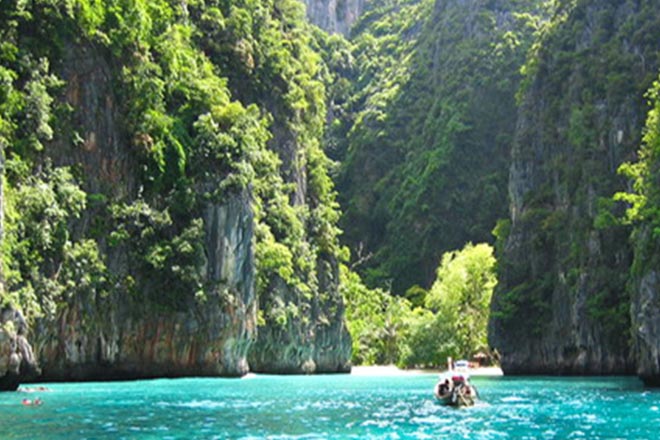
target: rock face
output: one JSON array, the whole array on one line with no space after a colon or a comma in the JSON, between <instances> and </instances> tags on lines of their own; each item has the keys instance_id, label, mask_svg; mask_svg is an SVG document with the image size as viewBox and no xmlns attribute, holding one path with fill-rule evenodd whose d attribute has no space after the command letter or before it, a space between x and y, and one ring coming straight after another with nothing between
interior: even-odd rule
<instances>
[{"instance_id":1,"label":"rock face","mask_svg":"<svg viewBox=\"0 0 660 440\"><path fill-rule=\"evenodd\" d=\"M259 334L255 349L251 352L250 363L252 371L282 374L341 373L350 371L351 340L344 322L344 305L338 290L339 273L336 261L320 260L318 270L323 300L306 300L303 294L288 286L280 280L274 281L272 288L277 302L284 308L295 304L298 312L289 315L284 319L269 323L259 329Z\"/></svg>"},{"instance_id":2,"label":"rock face","mask_svg":"<svg viewBox=\"0 0 660 440\"><path fill-rule=\"evenodd\" d=\"M132 73L134 50L115 51L64 30L51 54L49 70L62 81L54 97L62 116L35 168L68 166L75 170L81 187L88 197L81 215L68 217L62 232L71 250L80 243L89 243L101 267L98 278L85 287L70 283L55 293L43 289L36 292L44 316L36 316L28 332L25 323L0 325L0 377L4 388L15 388L20 380L31 378L36 359L43 370L39 380L95 380L190 376L239 376L249 372L248 356L251 350L263 350L254 356L256 370L268 372L333 372L349 370L350 338L344 325L342 300L338 288L337 256L325 254L311 226L306 225L308 211L319 216L308 222L319 229L334 227L332 220L318 221L324 198L307 179L325 177L324 157L315 137L321 137L324 107L319 105L319 128L310 136L299 135L301 114L280 105L271 128L259 119L262 101L252 102L248 110L228 95L242 97L229 88L249 87L243 81L221 90L227 96L197 97L194 103L185 101L185 93L176 96L170 106L140 108L143 125L126 119L134 104L145 96L130 96L134 82L159 88L164 82L157 67L151 72ZM258 172L271 173L274 183L286 179L287 189L278 194L302 226L300 255L311 257L300 264L298 287L275 277L257 294L257 228L261 225L258 210L274 201L256 193L254 177ZM267 324L257 344L257 306L284 298L286 305L301 311L282 332ZM219 106L230 112L216 115L223 123L213 127L212 151L205 157L196 123L211 115ZM188 151L171 135L159 146L153 145L160 129L169 130L170 113L178 110L186 114L186 120L175 127L185 140ZM273 169L257 170L269 131L274 136L269 147L277 151ZM43 278L55 280L71 255L56 255L43 270ZM235 54L219 51L214 61L221 63ZM55 27L72 24L54 13ZM175 185L169 173L189 173ZM238 118L233 112L242 114L246 126L232 126ZM185 165L202 169L183 170L181 163L198 154ZM152 116L165 125L154 131ZM244 139L228 131L248 132ZM89 279L86 273L66 279ZM283 79L277 86L285 90L289 84ZM157 101L163 97L157 92L149 96ZM228 148L226 155L219 159L221 149ZM35 349L33 357L25 335ZM277 100L285 94L274 90ZM309 154L308 144L318 149ZM39 41L47 49L50 42ZM236 137L246 142L238 146ZM160 147L162 156L153 153ZM279 231L278 240L287 233Z\"/></svg>"},{"instance_id":3,"label":"rock face","mask_svg":"<svg viewBox=\"0 0 660 440\"><path fill-rule=\"evenodd\" d=\"M187 376L239 376L248 372L247 353L256 333L256 308L253 216L250 193L246 191L219 202L208 202L198 214L203 221L205 260L199 270L206 286L211 286L203 301L196 298L194 292L181 292L176 308L166 307L150 299L158 296L160 292L131 292L120 287L103 294L98 292L74 296L53 315L39 319L33 332L32 342L44 373L39 380L92 380ZM136 197L137 170L123 130L119 99L113 89L113 70L100 53L87 45L70 45L66 51L59 75L66 83L64 98L75 110L74 121L79 128L84 142L77 148L57 143L51 150L58 165L76 165L82 167L86 176L85 189L90 194L112 189L110 196L119 199ZM102 238L98 245L107 258L108 271L121 279L129 275L138 279L145 276L131 267L131 259L125 247L112 247ZM90 208L74 226L74 234L85 236L99 213Z\"/></svg>"},{"instance_id":4,"label":"rock face","mask_svg":"<svg viewBox=\"0 0 660 440\"><path fill-rule=\"evenodd\" d=\"M208 257L205 272L206 281L216 287L202 304L191 295L187 297L179 311L166 310L140 297L126 297L119 291L106 296L75 297L53 318L40 320L35 333L34 343L43 371L42 380L97 380L189 376L239 376L248 373L247 353L255 334L256 314L256 298L254 290L254 262L252 238L252 214L247 197L236 199L224 205L208 205L204 215L206 253Z\"/></svg>"},{"instance_id":5,"label":"rock face","mask_svg":"<svg viewBox=\"0 0 660 440\"><path fill-rule=\"evenodd\" d=\"M250 369L257 372L281 374L337 373L350 371L351 339L345 324L343 299L339 290L339 268L336 256L319 251L319 238L315 237L311 227L307 226L300 243L304 248L317 250L307 253L306 258L314 262L301 277L307 280L306 284L300 287L287 282L276 274L259 290L259 308L267 317L266 322L259 326L257 339L249 358ZM274 116L273 138L269 145L283 161L284 180L293 188L291 203L299 209L318 209L317 196L308 183L310 171L306 163L298 159L303 147L285 113L275 105L271 105L270 110Z\"/></svg>"},{"instance_id":6,"label":"rock face","mask_svg":"<svg viewBox=\"0 0 660 440\"><path fill-rule=\"evenodd\" d=\"M311 22L330 33L339 33L347 35L352 25L358 18L364 9L367 0L305 0L307 11L307 16Z\"/></svg>"},{"instance_id":7,"label":"rock face","mask_svg":"<svg viewBox=\"0 0 660 440\"><path fill-rule=\"evenodd\" d=\"M632 304L632 317L635 353L637 364L637 374L647 385L660 386L660 306L658 302L658 295L660 291L660 274L656 271L650 271L640 279Z\"/></svg>"},{"instance_id":8,"label":"rock face","mask_svg":"<svg viewBox=\"0 0 660 440\"><path fill-rule=\"evenodd\" d=\"M21 381L30 379L40 373L31 347L26 338L27 325L21 313L10 307L3 307L0 311L0 391L9 391L16 390ZM3 191L4 157L4 145L0 139L0 245L2 244L4 232L4 195ZM0 252L0 294L4 293L3 252Z\"/></svg>"},{"instance_id":9,"label":"rock face","mask_svg":"<svg viewBox=\"0 0 660 440\"><path fill-rule=\"evenodd\" d=\"M25 321L20 312L8 307L3 309L0 313L0 391L12 391L17 389L21 381L31 380L39 375L40 371L31 347L26 338L27 326Z\"/></svg>"},{"instance_id":10,"label":"rock face","mask_svg":"<svg viewBox=\"0 0 660 440\"><path fill-rule=\"evenodd\" d=\"M500 255L500 283L494 296L489 342L501 352L503 370L509 374L545 373L550 374L619 374L633 372L635 361L629 343L630 326L629 301L626 284L633 253L628 241L630 229L602 222L600 202L626 186L616 170L623 161L630 160L639 145L646 110L643 95L657 71L657 56L638 31L657 33L660 29L651 12L653 2L610 2L583 1L559 9L552 27L535 55L519 114L510 170L511 228ZM641 280L643 299L632 313L656 317L647 297L657 278L649 274ZM645 337L652 337L656 329L646 319Z\"/></svg>"}]
</instances>

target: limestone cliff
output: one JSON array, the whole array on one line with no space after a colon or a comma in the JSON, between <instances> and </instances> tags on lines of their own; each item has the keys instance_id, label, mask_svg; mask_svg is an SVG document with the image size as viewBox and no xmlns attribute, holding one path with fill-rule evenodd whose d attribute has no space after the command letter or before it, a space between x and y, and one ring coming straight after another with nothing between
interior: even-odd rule
<instances>
[{"instance_id":1,"label":"limestone cliff","mask_svg":"<svg viewBox=\"0 0 660 440\"><path fill-rule=\"evenodd\" d=\"M654 45L643 36L660 32L653 10L657 2L613 2L579 1L561 3L552 22L528 64L527 85L523 94L512 155L509 186L511 224L500 254L500 281L493 302L490 343L501 351L504 373L619 374L633 372L635 362L629 344L630 326L629 299L626 287L632 252L628 242L629 229L602 221L602 204L626 183L616 172L622 162L630 159L640 142L645 113L644 92L655 74L658 62Z\"/></svg>"},{"instance_id":2,"label":"limestone cliff","mask_svg":"<svg viewBox=\"0 0 660 440\"><path fill-rule=\"evenodd\" d=\"M258 286L259 295L259 309L264 319L258 329L256 341L250 355L250 368L257 372L290 374L331 373L350 371L351 343L344 317L344 306L339 287L338 257L323 244L325 232L314 225L314 221L324 208L321 202L323 197L310 181L319 171L309 154L301 159L301 151L311 147L292 129L295 123L283 107L278 91L274 90L265 101L268 109L274 117L273 136L269 145L283 160L283 179L292 189L289 202L296 210L309 210L311 215L302 228L296 246L307 265L293 269L297 273L292 277L284 277L277 273L269 273Z\"/></svg>"},{"instance_id":3,"label":"limestone cliff","mask_svg":"<svg viewBox=\"0 0 660 440\"><path fill-rule=\"evenodd\" d=\"M284 374L337 373L350 371L351 341L344 320L344 305L338 291L338 269L336 261L318 260L320 298L306 299L304 292L294 289L277 279L270 285L271 295L262 299L262 307L276 308L280 311L275 319L271 319L260 329L256 345L250 356L250 365L253 371Z\"/></svg>"},{"instance_id":4,"label":"limestone cliff","mask_svg":"<svg viewBox=\"0 0 660 440\"><path fill-rule=\"evenodd\" d=\"M4 304L0 304L0 391L15 390L21 381L30 380L40 373L31 347L26 337L28 327L24 317L18 310ZM4 232L4 152L5 146L0 138L0 294L5 293L4 265L4 253L1 249Z\"/></svg>"},{"instance_id":5,"label":"limestone cliff","mask_svg":"<svg viewBox=\"0 0 660 440\"><path fill-rule=\"evenodd\" d=\"M308 19L314 24L328 32L347 35L352 25L358 18L364 9L368 0L304 0L306 5Z\"/></svg>"},{"instance_id":6,"label":"limestone cliff","mask_svg":"<svg viewBox=\"0 0 660 440\"><path fill-rule=\"evenodd\" d=\"M33 364L25 337L30 341L43 372L40 380L93 380L166 376L239 376L249 371L248 354L257 340L258 305L269 307L258 314L265 319L264 338L279 346L265 352L277 357L292 344L301 350L301 356L289 356L287 372L346 371L351 344L343 322L343 304L338 290L336 213L327 161L319 145L325 113L324 92L318 60L309 54L307 27L300 8L282 11L270 2L245 5L210 0L204 3L160 4L158 11L144 4L108 8L104 2L72 8L48 4L14 5L0 12L0 36L6 39L14 57L0 57L3 78L20 78L15 84L0 84L31 112L9 112L0 105L0 117L17 123L9 145L14 170L5 189L11 192L11 236L7 243L11 295L3 294L1 299L29 311L18 332L15 324L3 324L0 334L0 376L15 384L14 372ZM305 312L289 321L291 334L271 335L271 303L285 297L287 306ZM279 358L259 357L259 371L282 372ZM252 16L251 7L267 14L246 34L241 19ZM294 49L283 32L295 32ZM259 63L255 66L252 51L259 50Z\"/></svg>"},{"instance_id":7,"label":"limestone cliff","mask_svg":"<svg viewBox=\"0 0 660 440\"><path fill-rule=\"evenodd\" d=\"M660 386L660 307L658 299L660 292L660 274L656 268L660 250L657 239L652 237L651 229L647 226L642 228L634 235L636 268L633 272L633 291L631 297L632 302L631 313L633 346L636 363L636 373L647 385Z\"/></svg>"},{"instance_id":8,"label":"limestone cliff","mask_svg":"<svg viewBox=\"0 0 660 440\"><path fill-rule=\"evenodd\" d=\"M637 373L647 385L660 386L660 301L660 274L658 270L660 262L660 238L658 226L660 221L660 207L659 176L660 146L659 140L660 128L658 117L660 113L660 83L655 82L648 92L650 106L642 144L635 159L623 166L622 170L632 181L626 192L619 192L616 197L624 199L627 203L626 218L632 221L634 226L631 238L634 249L634 260L630 271L631 279L629 283L631 306L632 339Z\"/></svg>"},{"instance_id":9,"label":"limestone cliff","mask_svg":"<svg viewBox=\"0 0 660 440\"><path fill-rule=\"evenodd\" d=\"M16 390L21 382L34 379L40 374L40 370L37 364L32 348L27 340L26 335L28 329L24 318L20 312L9 307L5 307L0 312L0 391L9 391Z\"/></svg>"},{"instance_id":10,"label":"limestone cliff","mask_svg":"<svg viewBox=\"0 0 660 440\"><path fill-rule=\"evenodd\" d=\"M222 205L208 205L204 211L205 249L207 257L203 269L206 282L213 286L203 302L198 301L192 292L179 292L181 298L177 311L139 295L119 289L108 294L79 295L70 299L56 315L38 320L34 333L33 341L43 372L40 380L97 380L187 376L239 376L248 372L247 354L255 335L256 321L256 298L254 290L254 263L252 238L253 216L247 198L238 198ZM127 268L118 266L110 270L121 271Z\"/></svg>"},{"instance_id":11,"label":"limestone cliff","mask_svg":"<svg viewBox=\"0 0 660 440\"><path fill-rule=\"evenodd\" d=\"M236 376L248 373L247 353L256 330L256 297L254 285L253 215L249 191L221 201L202 204L194 216L203 219L203 260L198 270L208 289L203 301L197 300L193 291L176 292L176 307L165 306L158 298L169 297L162 292L136 292L121 283L107 292L83 292L69 297L56 313L39 319L34 327L32 340L43 372L41 380L93 380L168 376L211 375ZM130 200L136 198L138 175L136 168L137 161L131 150L120 109L123 104L112 86L117 74L101 53L89 44L70 44L61 63L57 64L59 76L66 84L62 99L75 110L72 119L84 141L78 146L71 146L61 139L55 139L52 156L58 165L75 165L82 168L85 176L84 189L91 194L105 191L107 197ZM145 279L129 249L131 245L112 247L105 236L98 239L101 252L107 256L108 271L118 280L133 278L146 290L157 290L158 284ZM98 221L99 211L89 208L74 225L75 235L87 236Z\"/></svg>"}]
</instances>

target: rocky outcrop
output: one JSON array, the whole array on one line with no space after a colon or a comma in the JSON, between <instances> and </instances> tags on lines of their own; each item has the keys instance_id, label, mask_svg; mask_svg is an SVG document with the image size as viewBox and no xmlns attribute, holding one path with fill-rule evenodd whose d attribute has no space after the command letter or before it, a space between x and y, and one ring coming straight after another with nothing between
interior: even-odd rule
<instances>
[{"instance_id":1,"label":"rocky outcrop","mask_svg":"<svg viewBox=\"0 0 660 440\"><path fill-rule=\"evenodd\" d=\"M0 312L0 391L9 391L17 389L20 381L35 375L38 370L31 348L25 336L27 326L24 318L21 313L10 307L4 307ZM4 233L4 147L2 139L0 139L0 248L2 248ZM0 252L0 300L5 292L4 276L3 271L4 266L3 257L3 252Z\"/></svg>"},{"instance_id":2,"label":"rocky outcrop","mask_svg":"<svg viewBox=\"0 0 660 440\"><path fill-rule=\"evenodd\" d=\"M21 313L10 307L6 307L0 313L0 391L11 391L16 390L21 382L33 379L39 375L40 371L31 347L25 335L26 335L28 328L24 318Z\"/></svg>"},{"instance_id":3,"label":"rocky outcrop","mask_svg":"<svg viewBox=\"0 0 660 440\"><path fill-rule=\"evenodd\" d=\"M36 159L51 167L70 166L87 197L85 209L67 219L61 231L68 251L82 243L91 243L89 256L98 257L98 274L67 274L66 283L58 284L60 269L77 257L64 253L53 256L40 268L57 289L42 288L36 292L44 316L36 317L29 332L34 353L43 371L39 380L95 380L190 376L239 376L249 372L248 355L257 337L256 246L256 210L273 201L259 199L254 188L255 169L266 140L266 128L246 127L260 134L240 145L226 133L220 133L211 154L187 163L186 178L173 183L184 170L178 166L168 169L168 163L182 164L203 149L197 143L194 107L206 116L210 109L203 97L186 108L185 92L169 103L184 108L186 121L175 127L186 143L186 152L172 133L161 146L153 146L161 130L152 131L127 117L142 96L131 96L131 81L162 84L159 68L146 72L131 72L135 47L121 53L79 36L72 38L66 31L59 41L49 70L62 81L54 107L65 109L43 155ZM301 274L305 294L273 279L270 290L259 293L263 297L289 297L305 314L289 321L291 334L276 334L266 327L263 338L279 346L265 352L274 358L260 357L259 372L324 372L348 370L351 342L344 325L336 256L317 257L318 251L305 254L313 257L307 273ZM296 191L287 188L275 196L292 194L290 203L306 213L312 198L318 207L321 197L308 187L307 148L288 124L301 116L286 108L274 119L272 148L280 155L272 169L262 170L280 184L278 171ZM28 362L25 335L5 331L0 343L12 381ZM276 357L294 347L302 354L281 360ZM167 120L166 111L176 112L163 104L155 113ZM302 249L316 247L311 230ZM138 118L149 112L141 107L131 116ZM234 145L222 159L217 150ZM226 96L214 101L213 107L229 99L229 89ZM232 101L231 111L244 109L240 103ZM304 139L317 148L316 139ZM153 151L163 147L162 157ZM13 356L23 349L23 358ZM255 125L262 124L251 113ZM260 101L249 110L253 114ZM230 130L243 131L238 125Z\"/></svg>"},{"instance_id":4,"label":"rocky outcrop","mask_svg":"<svg viewBox=\"0 0 660 440\"><path fill-rule=\"evenodd\" d=\"M635 363L629 343L630 325L629 300L626 288L632 255L628 239L630 229L602 222L601 200L609 199L613 193L625 187L625 183L616 171L621 162L630 159L639 145L646 108L643 96L657 67L657 54L637 30L655 33L660 31L651 11L653 2L610 2L582 1L573 6L563 5L529 66L531 72L520 109L510 168L511 228L500 256L500 283L494 295L489 340L501 353L503 370L509 374L620 374L633 372ZM644 313L654 313L647 307ZM652 276L645 284L652 284Z\"/></svg>"},{"instance_id":5,"label":"rocky outcrop","mask_svg":"<svg viewBox=\"0 0 660 440\"><path fill-rule=\"evenodd\" d=\"M244 195L222 205L208 204L204 213L205 245L207 260L203 269L205 281L213 287L202 301L191 292L180 292L184 299L179 310L174 310L125 291L115 291L106 296L99 294L75 297L53 317L40 320L36 329L35 345L43 371L42 380L97 380L189 376L241 376L248 372L247 354L251 343L255 336L256 318L256 298L254 290L253 217L248 196Z\"/></svg>"},{"instance_id":6,"label":"rocky outcrop","mask_svg":"<svg viewBox=\"0 0 660 440\"><path fill-rule=\"evenodd\" d=\"M105 235L96 239L109 271L118 283L107 291L93 291L72 295L52 314L39 319L35 325L32 343L43 371L40 380L94 380L184 376L239 376L248 372L247 353L256 331L256 300L254 276L254 220L250 194L248 190L219 201L209 201L194 215L202 220L204 260L197 269L206 289L202 298L193 291L158 292L138 269L126 246L111 246ZM125 130L126 123L121 112L123 104L115 88L117 73L101 51L90 44L68 44L63 61L54 67L66 85L62 99L75 110L70 118L81 139L79 143L72 144L61 138L56 139L49 150L56 165L75 165L84 175L83 188L90 194L103 194L109 199L130 201L139 197L137 161ZM107 215L105 208L92 205L71 227L73 237L89 237L90 229L98 227L99 216ZM137 292L123 281L133 279L147 291ZM177 297L176 307L158 299L168 295Z\"/></svg>"},{"instance_id":7,"label":"rocky outcrop","mask_svg":"<svg viewBox=\"0 0 660 440\"><path fill-rule=\"evenodd\" d=\"M641 278L632 303L632 319L634 340L635 356L637 363L637 374L647 385L660 386L660 304L658 304L658 292L660 292L660 274L656 271L650 271Z\"/></svg>"},{"instance_id":8,"label":"rocky outcrop","mask_svg":"<svg viewBox=\"0 0 660 440\"><path fill-rule=\"evenodd\" d=\"M630 282L632 338L638 376L648 385L660 388L660 271L660 239L658 234L660 195L658 188L660 184L658 163L660 162L658 137L660 130L658 119L660 108L659 83L655 82L648 92L650 108L645 126L643 142L635 159L624 167L632 181L627 190L628 195L623 197L630 204L627 213L634 223L631 239L634 249L634 259L631 269L631 278Z\"/></svg>"},{"instance_id":9,"label":"rocky outcrop","mask_svg":"<svg viewBox=\"0 0 660 440\"><path fill-rule=\"evenodd\" d=\"M642 224L635 231L632 237L635 248L635 261L633 266L631 284L631 315L633 348L636 362L636 373L648 386L660 386L660 300L660 273L657 269L660 255L660 243L653 233L653 227L648 224Z\"/></svg>"},{"instance_id":10,"label":"rocky outcrop","mask_svg":"<svg viewBox=\"0 0 660 440\"><path fill-rule=\"evenodd\" d=\"M365 8L366 0L305 0L307 11L307 16L311 22L330 33L339 33L347 35L352 25L358 18Z\"/></svg>"},{"instance_id":11,"label":"rocky outcrop","mask_svg":"<svg viewBox=\"0 0 660 440\"><path fill-rule=\"evenodd\" d=\"M253 371L281 374L342 373L350 371L351 339L344 321L344 303L338 291L339 272L336 261L320 259L318 263L320 295L312 300L305 298L304 293L288 286L281 280L275 280L271 286L273 298L261 298L262 307L277 308L278 313L270 313L277 318L270 320L259 329L258 339L250 357L250 366Z\"/></svg>"},{"instance_id":12,"label":"rocky outcrop","mask_svg":"<svg viewBox=\"0 0 660 440\"><path fill-rule=\"evenodd\" d=\"M350 371L351 341L345 324L343 299L339 290L339 268L336 256L318 251L307 253L304 258L313 260L314 264L299 276L307 281L303 286L292 285L275 274L259 291L259 309L267 319L259 327L256 341L249 358L250 370L258 372L280 374L336 373ZM270 146L283 161L283 178L293 189L289 202L298 208L314 209L318 203L309 184L309 171L305 162L298 159L303 148L285 113L275 105L271 105L275 122ZM319 243L310 226L306 226L303 249L319 249Z\"/></svg>"},{"instance_id":13,"label":"rocky outcrop","mask_svg":"<svg viewBox=\"0 0 660 440\"><path fill-rule=\"evenodd\" d=\"M68 128L76 133L77 139L72 143L68 137L58 137L48 153L57 165L81 167L85 176L83 189L90 194L106 194L115 198L135 198L137 191L137 181L138 173L136 156L129 146L131 141L126 130L127 121L123 119L126 103L122 102L121 93L115 86L119 74L116 69L99 48L89 43L68 43L62 53L62 59L53 66L66 84L64 92L63 101L75 111L71 114Z\"/></svg>"}]
</instances>

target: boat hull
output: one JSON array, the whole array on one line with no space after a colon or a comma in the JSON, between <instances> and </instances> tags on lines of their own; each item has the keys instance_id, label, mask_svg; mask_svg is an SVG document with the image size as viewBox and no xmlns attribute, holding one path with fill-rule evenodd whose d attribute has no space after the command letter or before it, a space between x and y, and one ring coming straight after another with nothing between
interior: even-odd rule
<instances>
[{"instance_id":1,"label":"boat hull","mask_svg":"<svg viewBox=\"0 0 660 440\"><path fill-rule=\"evenodd\" d=\"M456 387L444 393L441 388L442 382L439 382L434 389L434 394L438 402L443 405L458 407L464 407L473 406L476 402L477 390L471 385L464 385L460 387Z\"/></svg>"}]
</instances>

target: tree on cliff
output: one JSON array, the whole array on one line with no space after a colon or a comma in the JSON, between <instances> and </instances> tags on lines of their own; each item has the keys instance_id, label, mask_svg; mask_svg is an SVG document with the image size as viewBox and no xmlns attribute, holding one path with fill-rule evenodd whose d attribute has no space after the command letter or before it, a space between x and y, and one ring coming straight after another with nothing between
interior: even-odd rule
<instances>
[{"instance_id":1,"label":"tree on cliff","mask_svg":"<svg viewBox=\"0 0 660 440\"><path fill-rule=\"evenodd\" d=\"M621 165L618 171L630 179L633 183L631 192L618 192L613 199L617 201L623 201L627 203L626 220L632 223L648 225L651 229L653 239L660 239L660 187L658 183L660 176L660 79L653 84L648 94L649 102L652 107L648 114L642 145L638 152L638 160L634 162L627 162Z\"/></svg>"},{"instance_id":2,"label":"tree on cliff","mask_svg":"<svg viewBox=\"0 0 660 440\"><path fill-rule=\"evenodd\" d=\"M629 226L610 221L599 209L599 205L611 207L610 195L625 188L626 182L616 171L620 164L634 156L641 139L642 123L648 110L643 96L656 75L659 61L656 41L651 36L660 33L656 1L633 2L622 0L606 2L586 0L553 2L556 8L551 20L541 28L524 70L525 78L519 96L519 115L512 151L509 183L511 223L507 225L505 243L498 255L499 281L494 297L490 341L503 354L502 365L505 372L528 373L552 372L614 374L634 370L634 349L631 344L630 269L633 252Z\"/></svg>"}]
</instances>

